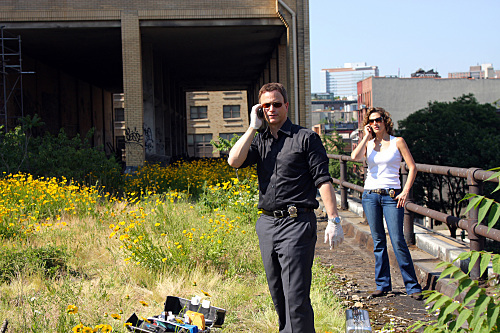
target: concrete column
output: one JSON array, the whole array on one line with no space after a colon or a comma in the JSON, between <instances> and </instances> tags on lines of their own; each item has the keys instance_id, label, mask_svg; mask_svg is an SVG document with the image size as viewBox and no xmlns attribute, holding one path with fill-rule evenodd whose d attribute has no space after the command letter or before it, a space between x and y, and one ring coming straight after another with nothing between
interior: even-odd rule
<instances>
[{"instance_id":1,"label":"concrete column","mask_svg":"<svg viewBox=\"0 0 500 333\"><path fill-rule=\"evenodd\" d=\"M277 57L276 55L277 53L276 49L273 53L272 57L270 60L269 67L270 65L270 82L277 82L278 80L278 76Z\"/></svg>"},{"instance_id":2,"label":"concrete column","mask_svg":"<svg viewBox=\"0 0 500 333\"><path fill-rule=\"evenodd\" d=\"M155 93L154 89L155 81L155 74L153 68L154 63L153 60L153 50L151 44L145 44L142 49L142 55L143 63L142 61L143 77L143 96L144 118L144 123L143 127L144 135L144 146L146 155L156 153L155 123Z\"/></svg>"},{"instance_id":3,"label":"concrete column","mask_svg":"<svg viewBox=\"0 0 500 333\"><path fill-rule=\"evenodd\" d=\"M103 96L103 89L93 86L91 87L92 109L93 126L95 130L94 135L94 143L93 141L94 146L104 146L104 135L103 102L102 104Z\"/></svg>"},{"instance_id":4,"label":"concrete column","mask_svg":"<svg viewBox=\"0 0 500 333\"><path fill-rule=\"evenodd\" d=\"M144 163L145 157L143 127L143 98L141 46L141 42L139 20L137 11L131 11L123 10L121 14L122 58L123 56L123 79L125 112L125 125L126 131L125 140L126 160L127 171L133 171Z\"/></svg>"},{"instance_id":5,"label":"concrete column","mask_svg":"<svg viewBox=\"0 0 500 333\"><path fill-rule=\"evenodd\" d=\"M113 98L112 93L108 92L103 92L103 106L104 128L104 134L105 146L104 146L106 154L109 155L112 153L111 147L115 146L114 145L114 138L113 133L114 129L113 108Z\"/></svg>"},{"instance_id":6,"label":"concrete column","mask_svg":"<svg viewBox=\"0 0 500 333\"><path fill-rule=\"evenodd\" d=\"M154 82L154 98L155 120L155 126L154 130L155 140L156 154L161 155L165 155L165 114L166 110L165 106L163 102L163 93L164 89L163 80L163 68L160 56L154 56L153 63L153 71L157 78Z\"/></svg>"}]
</instances>

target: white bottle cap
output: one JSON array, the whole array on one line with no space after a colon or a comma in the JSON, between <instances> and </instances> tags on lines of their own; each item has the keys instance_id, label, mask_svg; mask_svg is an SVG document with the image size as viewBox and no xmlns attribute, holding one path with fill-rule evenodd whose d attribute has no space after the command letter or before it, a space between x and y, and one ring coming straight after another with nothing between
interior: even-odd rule
<instances>
[{"instance_id":1,"label":"white bottle cap","mask_svg":"<svg viewBox=\"0 0 500 333\"><path fill-rule=\"evenodd\" d=\"M191 300L191 304L195 306L199 305L201 298L202 297L197 296L193 296Z\"/></svg>"},{"instance_id":2,"label":"white bottle cap","mask_svg":"<svg viewBox=\"0 0 500 333\"><path fill-rule=\"evenodd\" d=\"M202 307L206 309L209 309L210 307L210 300L203 300L202 303Z\"/></svg>"}]
</instances>

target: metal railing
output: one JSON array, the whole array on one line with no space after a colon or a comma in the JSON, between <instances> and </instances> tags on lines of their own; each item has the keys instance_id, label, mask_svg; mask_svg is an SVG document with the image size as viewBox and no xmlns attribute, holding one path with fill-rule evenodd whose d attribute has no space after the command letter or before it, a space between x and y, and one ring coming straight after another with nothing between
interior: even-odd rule
<instances>
[{"instance_id":1,"label":"metal railing","mask_svg":"<svg viewBox=\"0 0 500 333\"><path fill-rule=\"evenodd\" d=\"M405 238L408 244L415 245L414 220L415 213L435 219L449 225L453 225L467 231L471 250L478 251L484 250L485 240L487 238L500 242L500 230L496 229L490 229L480 221L478 221L478 208L472 208L468 213L467 218L463 219L418 205L413 202L413 191L410 189L405 206L404 217L404 230ZM467 179L468 192L479 195L483 195L483 182L495 172L487 171L477 168L460 168L444 166L423 164L416 164L417 171L427 173L438 175L454 176ZM340 204L342 210L348 209L348 196L347 189L351 189L360 193L364 190L362 186L356 185L347 181L347 161L362 162L365 176L367 169L366 160L358 161L353 160L350 156L328 154L329 159L338 159L340 163L340 179L333 179L334 183L340 186L341 201ZM408 177L408 169L406 163L402 162L401 167L402 182L401 186L404 187ZM470 273L471 278L476 279L480 278L479 259ZM493 178L490 182L498 182L498 178Z\"/></svg>"}]
</instances>

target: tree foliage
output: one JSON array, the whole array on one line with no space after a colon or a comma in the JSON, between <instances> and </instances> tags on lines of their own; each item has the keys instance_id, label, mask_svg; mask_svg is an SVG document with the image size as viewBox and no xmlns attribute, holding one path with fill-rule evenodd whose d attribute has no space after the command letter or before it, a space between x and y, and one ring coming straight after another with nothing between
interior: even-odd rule
<instances>
[{"instance_id":1,"label":"tree foliage","mask_svg":"<svg viewBox=\"0 0 500 333\"><path fill-rule=\"evenodd\" d=\"M466 168L475 167L483 169L488 169L500 164L500 118L496 113L496 108L490 104L480 104L471 93L454 99L452 102L430 102L427 107L416 112L399 122L399 133L406 141L414 158L417 163L449 166ZM466 190L466 179L428 174L419 174L414 187L414 196L416 201L432 209L460 216L466 204L459 200L465 196ZM453 235L456 230L451 230Z\"/></svg>"}]
</instances>

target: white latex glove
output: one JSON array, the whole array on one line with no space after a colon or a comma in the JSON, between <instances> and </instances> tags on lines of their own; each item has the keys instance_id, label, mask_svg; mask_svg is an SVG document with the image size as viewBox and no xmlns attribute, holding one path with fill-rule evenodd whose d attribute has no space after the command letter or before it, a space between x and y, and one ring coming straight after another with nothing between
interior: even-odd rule
<instances>
[{"instance_id":1,"label":"white latex glove","mask_svg":"<svg viewBox=\"0 0 500 333\"><path fill-rule=\"evenodd\" d=\"M336 224L336 223L329 221L325 231L325 238L324 243L327 243L329 240L330 250L336 247L337 247L343 242L344 238L344 234L343 229L341 223Z\"/></svg>"},{"instance_id":2,"label":"white latex glove","mask_svg":"<svg viewBox=\"0 0 500 333\"><path fill-rule=\"evenodd\" d=\"M252 108L250 116L250 127L255 128L253 129L258 129L262 126L263 122L263 119L258 117L257 113L258 109L262 108L261 104L257 104L252 107Z\"/></svg>"}]
</instances>

